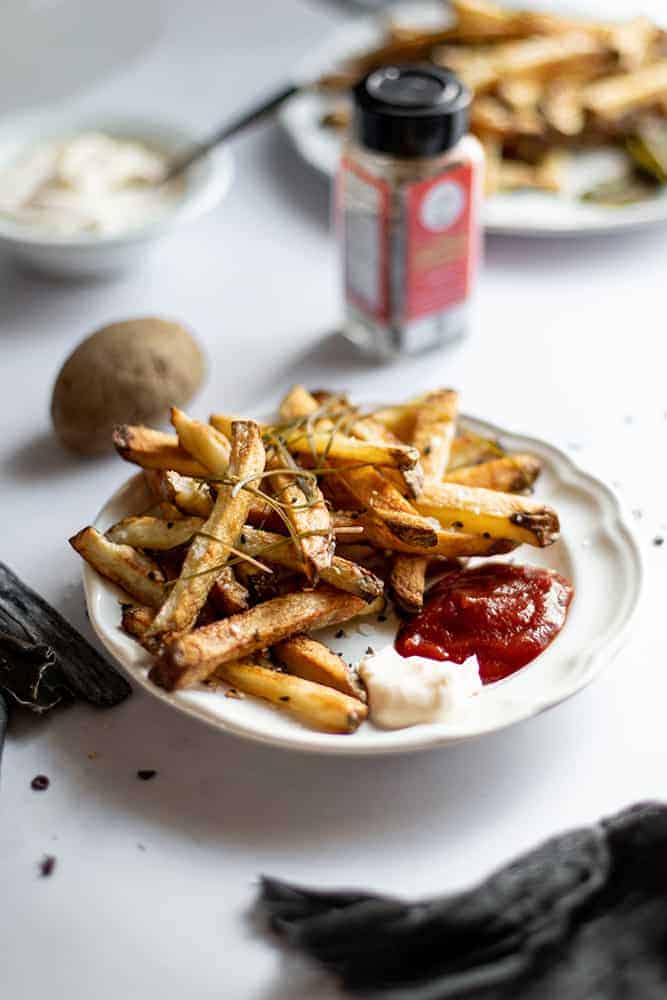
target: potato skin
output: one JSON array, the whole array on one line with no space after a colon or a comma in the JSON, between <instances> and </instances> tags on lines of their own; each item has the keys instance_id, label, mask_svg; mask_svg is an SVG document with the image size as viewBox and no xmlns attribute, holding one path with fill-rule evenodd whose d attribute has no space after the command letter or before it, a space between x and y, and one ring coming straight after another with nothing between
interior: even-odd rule
<instances>
[{"instance_id":1,"label":"potato skin","mask_svg":"<svg viewBox=\"0 0 667 1000\"><path fill-rule=\"evenodd\" d=\"M96 455L111 450L111 433L117 423L161 423L168 415L171 404L184 407L202 384L205 368L204 357L198 344L187 330L175 322L153 317L144 317L111 324L100 329L81 342L65 362L55 382L51 404L51 415L55 432L66 447L83 455Z\"/></svg>"}]
</instances>

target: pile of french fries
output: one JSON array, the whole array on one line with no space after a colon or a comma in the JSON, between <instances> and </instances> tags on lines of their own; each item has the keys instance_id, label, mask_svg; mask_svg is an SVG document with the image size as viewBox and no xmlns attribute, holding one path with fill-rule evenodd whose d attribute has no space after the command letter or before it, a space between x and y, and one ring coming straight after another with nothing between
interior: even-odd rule
<instances>
[{"instance_id":1,"label":"pile of french fries","mask_svg":"<svg viewBox=\"0 0 667 1000\"><path fill-rule=\"evenodd\" d=\"M169 692L203 683L223 687L227 696L257 696L284 710L307 726L331 733L352 733L367 716L366 694L354 668L310 633L365 615L383 616L388 598L405 614L420 611L430 581L453 560L508 553L521 544L546 547L558 538L559 520L554 510L528 496L540 471L540 462L528 454L507 454L496 444L458 425L459 394L450 388L434 391L404 404L363 412L341 395L294 386L283 399L276 422L270 425L217 413L205 424L173 408L173 434L138 426L121 426L114 433L114 445L123 459L141 467L153 500L148 511L122 519L104 534L87 526L69 541L93 568L129 595L122 609L122 627L156 657L149 677Z\"/></svg>"},{"instance_id":2,"label":"pile of french fries","mask_svg":"<svg viewBox=\"0 0 667 1000\"><path fill-rule=\"evenodd\" d=\"M487 156L487 194L524 187L557 192L563 188L568 151L578 147L618 144L633 154L633 143L648 117L667 120L667 33L643 16L615 23L502 7L490 0L443 0L443 6L453 14L453 22L445 28L426 30L388 22L383 42L376 49L353 56L318 82L321 89L332 94L345 92L370 70L386 64L425 61L452 69L472 91L471 129L483 143ZM342 129L349 121L349 108L338 100L322 118L325 125Z\"/></svg>"}]
</instances>

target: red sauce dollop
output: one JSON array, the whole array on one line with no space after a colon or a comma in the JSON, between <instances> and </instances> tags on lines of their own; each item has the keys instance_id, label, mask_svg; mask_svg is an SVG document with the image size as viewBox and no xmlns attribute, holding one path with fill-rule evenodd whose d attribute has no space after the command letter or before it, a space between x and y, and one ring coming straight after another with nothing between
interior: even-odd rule
<instances>
[{"instance_id":1,"label":"red sauce dollop","mask_svg":"<svg viewBox=\"0 0 667 1000\"><path fill-rule=\"evenodd\" d=\"M395 643L397 651L404 657L417 656L460 663L472 655L477 655L482 683L490 683L508 676L533 660L551 643L563 626L573 594L573 586L559 574L542 568L489 562L476 568L457 570L448 573L435 585L422 611L401 627Z\"/></svg>"}]
</instances>

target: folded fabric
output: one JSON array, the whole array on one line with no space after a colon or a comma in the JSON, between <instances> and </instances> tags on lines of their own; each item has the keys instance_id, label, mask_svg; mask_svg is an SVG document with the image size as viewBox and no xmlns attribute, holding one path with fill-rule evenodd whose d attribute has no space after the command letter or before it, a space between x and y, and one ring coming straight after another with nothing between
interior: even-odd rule
<instances>
[{"instance_id":1,"label":"folded fabric","mask_svg":"<svg viewBox=\"0 0 667 1000\"><path fill-rule=\"evenodd\" d=\"M593 826L557 836L503 868L472 890L420 902L408 902L362 892L321 892L297 887L269 878L262 878L259 906L280 938L337 974L349 991L402 1000L451 1000L458 997L485 1000L663 1000L667 995L667 806L645 802Z\"/></svg>"}]
</instances>

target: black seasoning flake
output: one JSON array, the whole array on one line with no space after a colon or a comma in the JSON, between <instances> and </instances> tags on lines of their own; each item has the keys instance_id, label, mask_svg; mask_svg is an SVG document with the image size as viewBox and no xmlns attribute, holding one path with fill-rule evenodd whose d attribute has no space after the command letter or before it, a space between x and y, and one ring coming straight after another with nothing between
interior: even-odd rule
<instances>
[{"instance_id":1,"label":"black seasoning flake","mask_svg":"<svg viewBox=\"0 0 667 1000\"><path fill-rule=\"evenodd\" d=\"M156 769L141 769L137 771L137 776L140 780L147 781L152 779L156 777L157 773Z\"/></svg>"},{"instance_id":2,"label":"black seasoning flake","mask_svg":"<svg viewBox=\"0 0 667 1000\"><path fill-rule=\"evenodd\" d=\"M490 533L488 532L484 532L482 536L485 539L489 539L492 537Z\"/></svg>"},{"instance_id":3,"label":"black seasoning flake","mask_svg":"<svg viewBox=\"0 0 667 1000\"><path fill-rule=\"evenodd\" d=\"M42 791L48 789L50 784L50 780L47 776L42 774L38 774L33 778L31 782L31 786L32 790L38 791Z\"/></svg>"},{"instance_id":4,"label":"black seasoning flake","mask_svg":"<svg viewBox=\"0 0 667 1000\"><path fill-rule=\"evenodd\" d=\"M341 628L340 627L335 634L335 638L341 638L346 636L345 630Z\"/></svg>"},{"instance_id":5,"label":"black seasoning flake","mask_svg":"<svg viewBox=\"0 0 667 1000\"><path fill-rule=\"evenodd\" d=\"M149 580L156 581L157 578L155 572L151 570L152 571L149 571L147 575Z\"/></svg>"},{"instance_id":6,"label":"black seasoning flake","mask_svg":"<svg viewBox=\"0 0 667 1000\"><path fill-rule=\"evenodd\" d=\"M366 650L366 654L364 655L374 655L375 652L373 647L372 646L368 646Z\"/></svg>"},{"instance_id":7,"label":"black seasoning flake","mask_svg":"<svg viewBox=\"0 0 667 1000\"><path fill-rule=\"evenodd\" d=\"M378 615L377 620L380 624L387 621L387 616L383 614L379 614L381 615Z\"/></svg>"},{"instance_id":8,"label":"black seasoning flake","mask_svg":"<svg viewBox=\"0 0 667 1000\"><path fill-rule=\"evenodd\" d=\"M452 528L457 529L462 529L464 526L462 521L458 520L453 522L452 523Z\"/></svg>"},{"instance_id":9,"label":"black seasoning flake","mask_svg":"<svg viewBox=\"0 0 667 1000\"><path fill-rule=\"evenodd\" d=\"M174 522L170 521L168 521L167 524L167 529L172 529L174 525Z\"/></svg>"},{"instance_id":10,"label":"black seasoning flake","mask_svg":"<svg viewBox=\"0 0 667 1000\"><path fill-rule=\"evenodd\" d=\"M41 877L48 877L53 873L56 863L56 858L51 855L45 855L39 864L39 872Z\"/></svg>"},{"instance_id":11,"label":"black seasoning flake","mask_svg":"<svg viewBox=\"0 0 667 1000\"><path fill-rule=\"evenodd\" d=\"M246 535L242 533L240 536L240 540L241 544L246 544L247 540L247 536Z\"/></svg>"},{"instance_id":12,"label":"black seasoning flake","mask_svg":"<svg viewBox=\"0 0 667 1000\"><path fill-rule=\"evenodd\" d=\"M658 535L654 537L653 541L653 545L657 547L661 547L664 543L664 539L663 537Z\"/></svg>"},{"instance_id":13,"label":"black seasoning flake","mask_svg":"<svg viewBox=\"0 0 667 1000\"><path fill-rule=\"evenodd\" d=\"M290 696L280 696L280 701L283 702L289 702L290 700Z\"/></svg>"},{"instance_id":14,"label":"black seasoning flake","mask_svg":"<svg viewBox=\"0 0 667 1000\"><path fill-rule=\"evenodd\" d=\"M430 445L426 445L423 449L422 453L425 457L426 456L430 455L431 451L431 447Z\"/></svg>"},{"instance_id":15,"label":"black seasoning flake","mask_svg":"<svg viewBox=\"0 0 667 1000\"><path fill-rule=\"evenodd\" d=\"M260 633L257 629L254 633L254 641L259 642L261 641L261 635Z\"/></svg>"}]
</instances>

